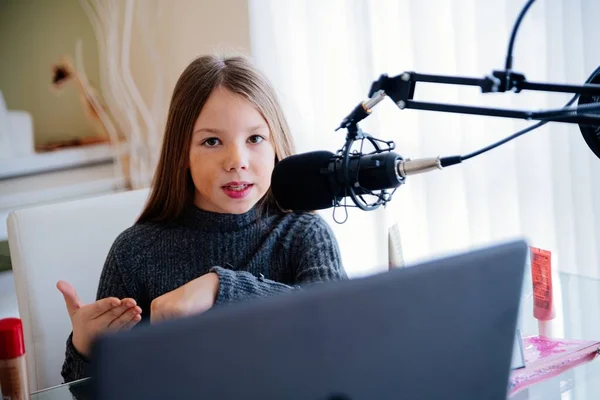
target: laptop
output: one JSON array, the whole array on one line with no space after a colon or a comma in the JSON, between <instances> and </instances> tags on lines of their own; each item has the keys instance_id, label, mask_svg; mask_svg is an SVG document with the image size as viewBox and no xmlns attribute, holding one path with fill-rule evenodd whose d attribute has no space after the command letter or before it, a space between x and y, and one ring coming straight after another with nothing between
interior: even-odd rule
<instances>
[{"instance_id":1,"label":"laptop","mask_svg":"<svg viewBox=\"0 0 600 400\"><path fill-rule=\"evenodd\" d=\"M515 331L518 317L521 289L528 247L525 241L513 241L363 278L318 285L302 291L216 308L201 315L142 327L132 331L102 336L94 345L91 384L94 397L99 400L140 399L290 399L314 400L335 399L497 399L506 400Z\"/></svg>"}]
</instances>

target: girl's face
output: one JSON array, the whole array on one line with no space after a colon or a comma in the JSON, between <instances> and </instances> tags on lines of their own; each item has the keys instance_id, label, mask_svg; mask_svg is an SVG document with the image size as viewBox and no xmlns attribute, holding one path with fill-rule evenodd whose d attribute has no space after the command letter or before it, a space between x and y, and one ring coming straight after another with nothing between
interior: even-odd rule
<instances>
[{"instance_id":1,"label":"girl's face","mask_svg":"<svg viewBox=\"0 0 600 400\"><path fill-rule=\"evenodd\" d=\"M260 200L270 187L270 180L275 161L275 152L268 124L252 103L240 96L218 86L210 95L194 125L189 156L189 166L195 189L194 204L202 210L221 213L239 214L247 212Z\"/></svg>"}]
</instances>

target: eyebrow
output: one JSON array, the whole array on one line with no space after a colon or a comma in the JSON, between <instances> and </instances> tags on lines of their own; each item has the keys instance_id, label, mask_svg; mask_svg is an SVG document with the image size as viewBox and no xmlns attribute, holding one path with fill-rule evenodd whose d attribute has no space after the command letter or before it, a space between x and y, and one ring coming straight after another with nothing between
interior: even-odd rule
<instances>
[{"instance_id":1,"label":"eyebrow","mask_svg":"<svg viewBox=\"0 0 600 400\"><path fill-rule=\"evenodd\" d=\"M194 131L193 130L193 134L202 132L214 134L223 134L224 132L223 130L212 128L201 128ZM267 128L267 124L261 124L249 128L247 132L253 132L260 129L264 129Z\"/></svg>"}]
</instances>

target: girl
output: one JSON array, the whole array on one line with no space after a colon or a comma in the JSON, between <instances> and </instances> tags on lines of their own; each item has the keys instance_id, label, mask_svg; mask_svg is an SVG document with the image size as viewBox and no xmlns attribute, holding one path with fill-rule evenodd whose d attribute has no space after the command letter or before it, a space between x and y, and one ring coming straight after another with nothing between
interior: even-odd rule
<instances>
[{"instance_id":1,"label":"girl","mask_svg":"<svg viewBox=\"0 0 600 400\"><path fill-rule=\"evenodd\" d=\"M56 285L63 295L74 330L68 339L62 375L66 382L86 377L91 342L101 332L129 329L143 319L153 322L200 313L215 305L292 291L302 285L346 278L336 240L327 223L315 213L291 213L279 209L270 191L270 179L275 163L293 153L292 138L274 91L263 76L243 57L221 58L206 56L194 60L181 75L174 89L169 111L161 154L148 202L136 223L119 235L110 249L101 276L95 303L84 305L68 282L61 281Z\"/></svg>"}]
</instances>

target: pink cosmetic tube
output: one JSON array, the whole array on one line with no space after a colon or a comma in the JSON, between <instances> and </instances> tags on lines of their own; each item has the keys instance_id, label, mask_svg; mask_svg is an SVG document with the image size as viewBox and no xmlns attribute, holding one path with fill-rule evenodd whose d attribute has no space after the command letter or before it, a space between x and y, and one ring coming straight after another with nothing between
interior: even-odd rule
<instances>
[{"instance_id":1,"label":"pink cosmetic tube","mask_svg":"<svg viewBox=\"0 0 600 400\"><path fill-rule=\"evenodd\" d=\"M534 300L534 316L538 321L539 335L547 337L550 336L550 321L555 317L555 313L553 293L552 282L551 252L540 248L530 247L531 253L531 267L533 288Z\"/></svg>"}]
</instances>

